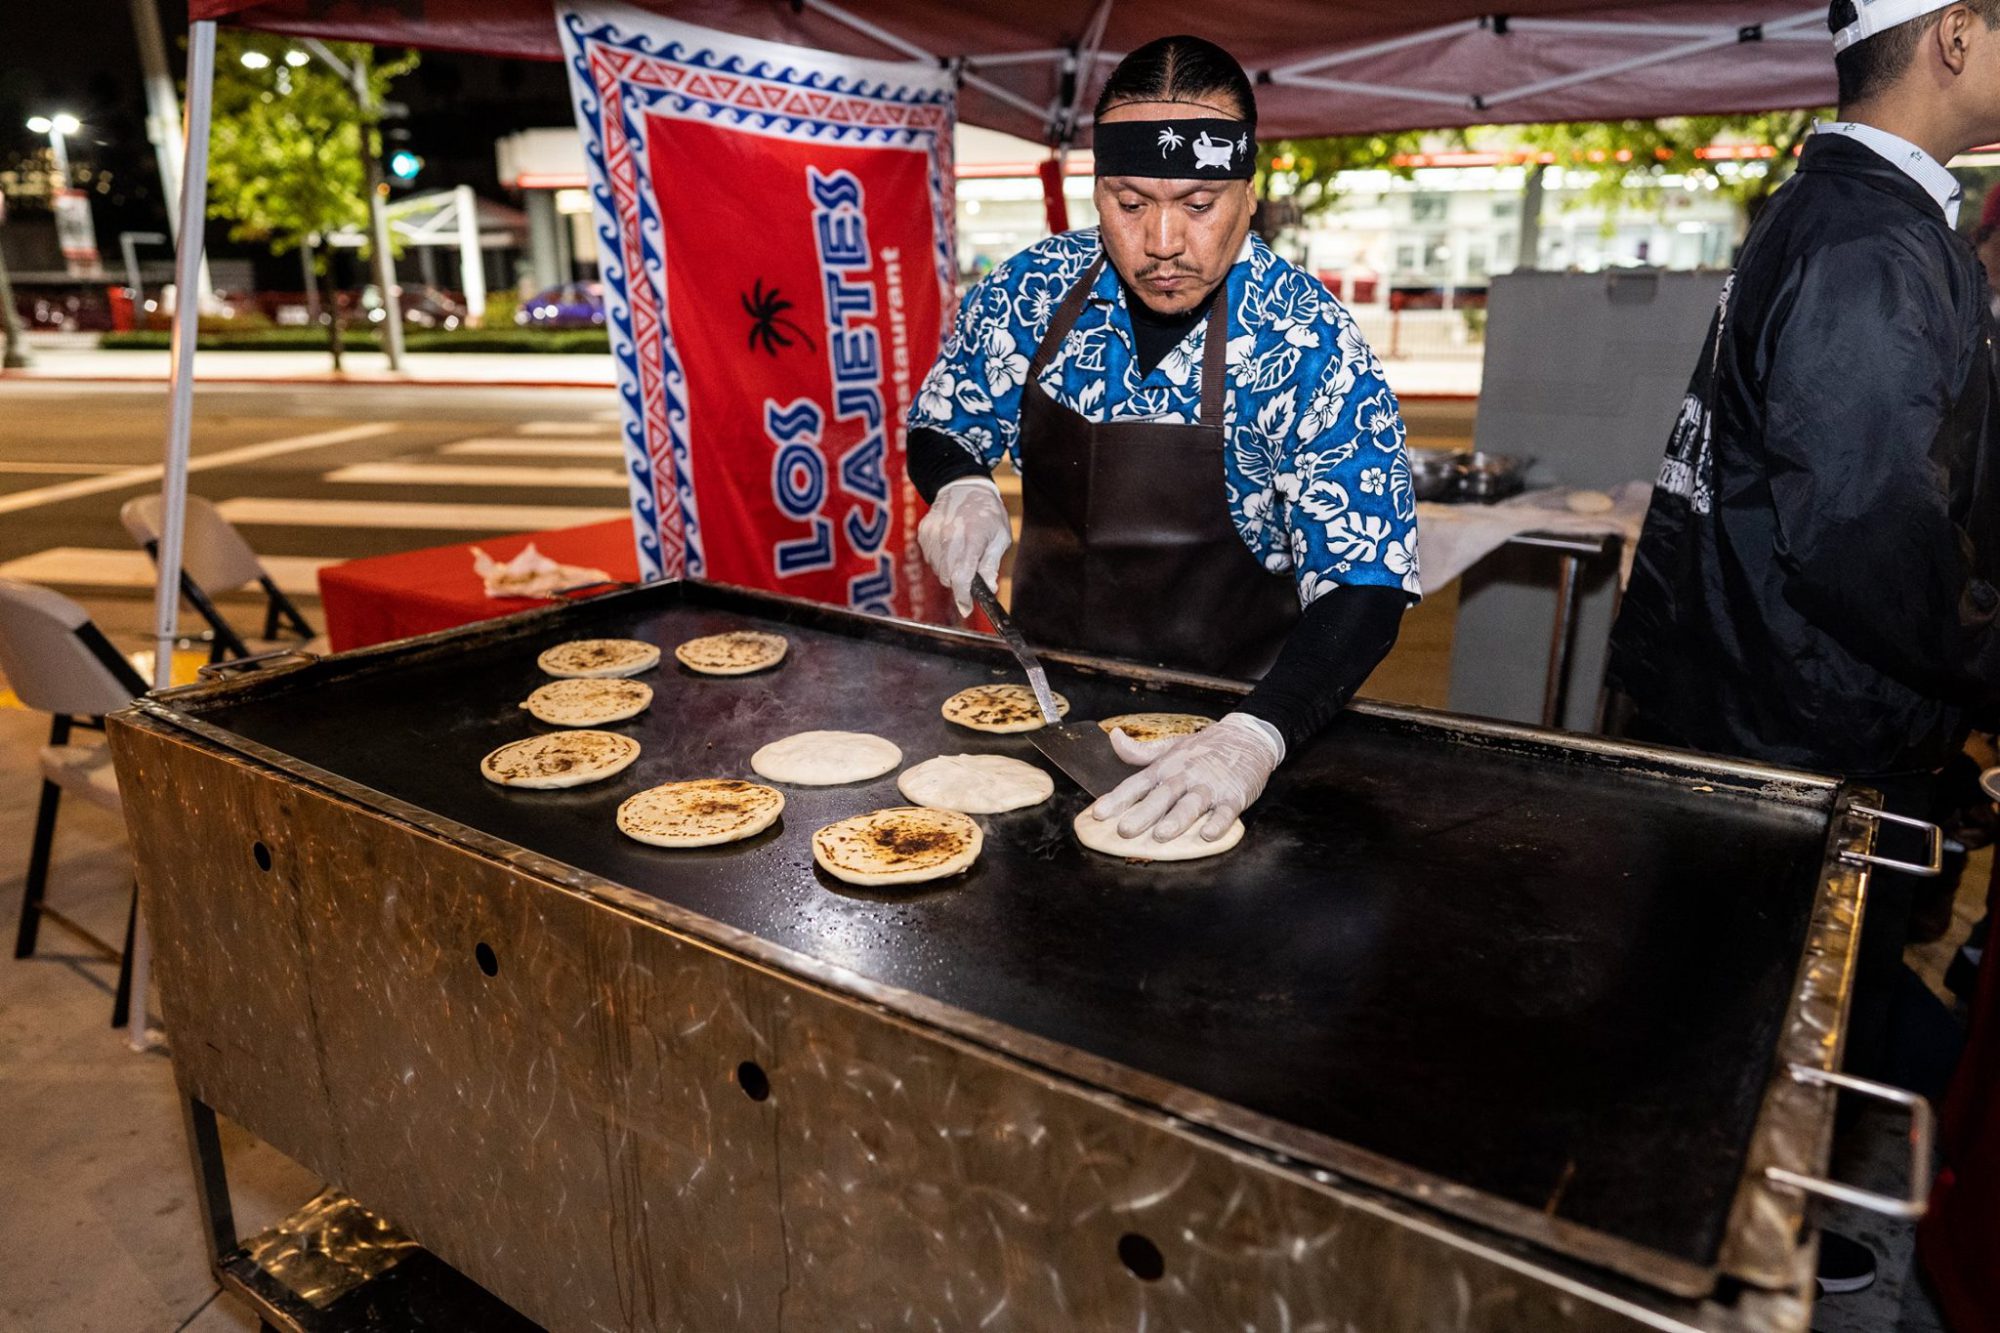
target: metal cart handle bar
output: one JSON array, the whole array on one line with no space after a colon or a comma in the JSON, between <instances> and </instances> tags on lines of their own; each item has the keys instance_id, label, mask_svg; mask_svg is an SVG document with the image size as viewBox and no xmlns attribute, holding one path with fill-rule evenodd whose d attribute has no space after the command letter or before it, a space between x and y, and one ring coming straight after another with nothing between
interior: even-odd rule
<instances>
[{"instance_id":1,"label":"metal cart handle bar","mask_svg":"<svg viewBox=\"0 0 2000 1333\"><path fill-rule=\"evenodd\" d=\"M1928 1101L1920 1094L1840 1073L1794 1064L1789 1065L1790 1076L1797 1082L1844 1090L1905 1108L1909 1111L1911 1156L1909 1194L1902 1199L1773 1166L1765 1168L1766 1177L1775 1183L1877 1213L1908 1220L1923 1217L1928 1205L1934 1133L1934 1113Z\"/></svg>"},{"instance_id":2,"label":"metal cart handle bar","mask_svg":"<svg viewBox=\"0 0 2000 1333\"><path fill-rule=\"evenodd\" d=\"M567 598L575 594L597 589L603 589L611 591L627 590L641 586L635 582L610 578L560 586L543 595L548 599Z\"/></svg>"},{"instance_id":3,"label":"metal cart handle bar","mask_svg":"<svg viewBox=\"0 0 2000 1333\"><path fill-rule=\"evenodd\" d=\"M1850 808L1853 815L1897 824L1924 831L1927 836L1927 863L1922 865L1845 849L1840 858L1852 864L1866 864L1919 877L1936 877L1942 873L1944 853L1944 832L1939 825L1867 806L1855 805Z\"/></svg>"},{"instance_id":4,"label":"metal cart handle bar","mask_svg":"<svg viewBox=\"0 0 2000 1333\"><path fill-rule=\"evenodd\" d=\"M201 681L215 681L235 672L265 669L274 666L283 659L299 659L302 666L319 660L319 654L296 648L284 648L242 658L203 665L198 669L197 676Z\"/></svg>"}]
</instances>

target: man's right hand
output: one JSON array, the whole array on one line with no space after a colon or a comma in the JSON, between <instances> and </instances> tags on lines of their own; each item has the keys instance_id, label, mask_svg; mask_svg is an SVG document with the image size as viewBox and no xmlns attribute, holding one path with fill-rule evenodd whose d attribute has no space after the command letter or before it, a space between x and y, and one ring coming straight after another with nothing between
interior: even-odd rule
<instances>
[{"instance_id":1,"label":"man's right hand","mask_svg":"<svg viewBox=\"0 0 2000 1333\"><path fill-rule=\"evenodd\" d=\"M918 529L919 544L928 564L941 583L950 588L962 618L972 614L971 582L975 574L982 575L990 587L996 585L1001 559L1012 542L1010 519L996 484L988 478L979 477L956 480L941 488Z\"/></svg>"}]
</instances>

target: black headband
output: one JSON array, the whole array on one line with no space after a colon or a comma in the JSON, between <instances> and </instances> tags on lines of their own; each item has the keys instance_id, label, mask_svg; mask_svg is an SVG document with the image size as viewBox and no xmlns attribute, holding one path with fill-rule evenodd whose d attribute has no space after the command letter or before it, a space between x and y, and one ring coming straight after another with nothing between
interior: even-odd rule
<instances>
[{"instance_id":1,"label":"black headband","mask_svg":"<svg viewBox=\"0 0 2000 1333\"><path fill-rule=\"evenodd\" d=\"M1253 178L1258 155L1253 122L1216 118L1175 118L1152 120L1132 120L1096 124L1093 133L1096 175L1177 180L1245 180Z\"/></svg>"}]
</instances>

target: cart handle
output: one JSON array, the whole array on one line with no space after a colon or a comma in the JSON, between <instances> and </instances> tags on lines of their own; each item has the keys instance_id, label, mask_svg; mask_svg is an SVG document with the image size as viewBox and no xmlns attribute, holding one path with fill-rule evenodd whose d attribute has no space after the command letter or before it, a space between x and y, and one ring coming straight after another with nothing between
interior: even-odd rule
<instances>
[{"instance_id":1,"label":"cart handle","mask_svg":"<svg viewBox=\"0 0 2000 1333\"><path fill-rule=\"evenodd\" d=\"M202 665L197 672L198 679L207 682L217 681L234 672L261 669L274 665L281 660L291 658L300 659L303 666L319 660L320 654L296 648L284 648L246 657Z\"/></svg>"},{"instance_id":2,"label":"cart handle","mask_svg":"<svg viewBox=\"0 0 2000 1333\"><path fill-rule=\"evenodd\" d=\"M560 586L542 595L549 599L567 598L574 594L596 589L628 590L641 586L636 582L611 578L607 578Z\"/></svg>"},{"instance_id":3,"label":"cart handle","mask_svg":"<svg viewBox=\"0 0 2000 1333\"><path fill-rule=\"evenodd\" d=\"M1841 859L1851 864L1866 864L1918 877L1936 877L1942 873L1944 853L1944 831L1937 824L1862 805L1855 805L1849 808L1855 816L1889 822L1924 831L1927 836L1927 857L1925 865L1849 850L1841 851Z\"/></svg>"},{"instance_id":4,"label":"cart handle","mask_svg":"<svg viewBox=\"0 0 2000 1333\"><path fill-rule=\"evenodd\" d=\"M1926 1098L1910 1091L1848 1075L1792 1063L1788 1074L1798 1083L1849 1091L1909 1110L1911 1158L1909 1194L1902 1198L1870 1191L1775 1166L1766 1167L1765 1176L1772 1182L1873 1212L1907 1220L1920 1219L1927 1210L1930 1191L1935 1120L1932 1107Z\"/></svg>"}]
</instances>

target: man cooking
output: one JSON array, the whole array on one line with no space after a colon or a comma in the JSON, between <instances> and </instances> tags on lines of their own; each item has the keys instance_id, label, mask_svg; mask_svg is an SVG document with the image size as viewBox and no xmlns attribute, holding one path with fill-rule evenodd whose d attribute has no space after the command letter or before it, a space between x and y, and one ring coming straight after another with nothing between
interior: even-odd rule
<instances>
[{"instance_id":1,"label":"man cooking","mask_svg":"<svg viewBox=\"0 0 2000 1333\"><path fill-rule=\"evenodd\" d=\"M991 470L1006 456L1022 474L1023 523L1011 611L1027 638L1038 644L1260 682L1239 708L1192 737L1145 743L1113 735L1120 757L1146 767L1092 807L1125 835L1168 840L1197 825L1213 841L1260 795L1272 771L1328 724L1394 644L1405 609L1419 596L1415 504L1398 405L1352 319L1319 282L1251 235L1256 111L1251 84L1236 61L1215 44L1185 36L1159 39L1126 56L1107 81L1097 105L1094 134L1098 228L1056 235L1007 260L970 292L910 415L909 474L932 506L918 533L928 563L968 615L973 576L994 582L1012 534Z\"/></svg>"}]
</instances>

